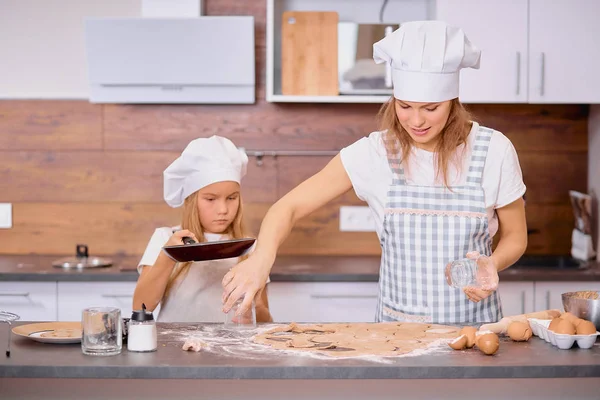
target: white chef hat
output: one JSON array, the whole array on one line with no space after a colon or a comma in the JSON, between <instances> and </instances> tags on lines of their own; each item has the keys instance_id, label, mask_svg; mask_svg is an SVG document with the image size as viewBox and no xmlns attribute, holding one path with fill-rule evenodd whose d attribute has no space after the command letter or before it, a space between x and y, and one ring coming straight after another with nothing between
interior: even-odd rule
<instances>
[{"instance_id":1,"label":"white chef hat","mask_svg":"<svg viewBox=\"0 0 600 400\"><path fill-rule=\"evenodd\" d=\"M175 208L181 206L186 198L198 190L213 183L225 181L232 181L240 183L247 170L248 157L243 149L239 149L228 139L218 136L214 136L207 138L201 138L191 141L183 151L181 155L166 168L163 174L164 180L164 199L168 205Z\"/></svg>"},{"instance_id":2,"label":"white chef hat","mask_svg":"<svg viewBox=\"0 0 600 400\"><path fill-rule=\"evenodd\" d=\"M481 52L468 39L463 31L459 28L451 26L441 21L416 21L403 24L395 31L373 45L373 57L376 63L388 62L391 66L394 97L401 100L420 102L439 102L457 98L459 94L459 73L462 68L479 68Z\"/></svg>"}]
</instances>

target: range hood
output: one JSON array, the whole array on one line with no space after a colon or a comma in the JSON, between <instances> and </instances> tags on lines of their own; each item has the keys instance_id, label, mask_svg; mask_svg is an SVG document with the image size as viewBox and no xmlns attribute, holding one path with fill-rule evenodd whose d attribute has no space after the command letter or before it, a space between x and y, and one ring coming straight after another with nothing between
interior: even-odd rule
<instances>
[{"instance_id":1,"label":"range hood","mask_svg":"<svg viewBox=\"0 0 600 400\"><path fill-rule=\"evenodd\" d=\"M90 103L171 103L206 104L249 104L255 102L255 73L254 18L250 16L208 16L192 18L88 18L85 23L85 40L90 88Z\"/></svg>"}]
</instances>

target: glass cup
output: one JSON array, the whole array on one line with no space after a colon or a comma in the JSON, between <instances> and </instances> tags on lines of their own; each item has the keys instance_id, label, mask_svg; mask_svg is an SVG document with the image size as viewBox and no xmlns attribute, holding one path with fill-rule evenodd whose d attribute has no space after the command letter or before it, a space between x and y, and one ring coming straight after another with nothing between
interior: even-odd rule
<instances>
[{"instance_id":1,"label":"glass cup","mask_svg":"<svg viewBox=\"0 0 600 400\"><path fill-rule=\"evenodd\" d=\"M453 261L447 264L445 270L445 275L447 283L452 287L461 289L468 287L479 288L489 290L496 290L498 283L498 276L496 268L489 257L481 255L475 258L466 258Z\"/></svg>"},{"instance_id":2,"label":"glass cup","mask_svg":"<svg viewBox=\"0 0 600 400\"><path fill-rule=\"evenodd\" d=\"M225 317L225 327L230 328L242 329L246 328L250 329L256 327L256 318L255 303L253 299L250 309L241 315L237 316L235 314L243 301L243 298L239 298L234 304Z\"/></svg>"},{"instance_id":3,"label":"glass cup","mask_svg":"<svg viewBox=\"0 0 600 400\"><path fill-rule=\"evenodd\" d=\"M445 275L448 285L455 288L462 288L476 285L477 267L477 263L475 259L464 258L462 259L453 261L447 264L445 270Z\"/></svg>"},{"instance_id":4,"label":"glass cup","mask_svg":"<svg viewBox=\"0 0 600 400\"><path fill-rule=\"evenodd\" d=\"M87 355L109 356L121 353L122 347L122 329L121 312L120 308L100 307L85 308L82 313L82 352Z\"/></svg>"}]
</instances>

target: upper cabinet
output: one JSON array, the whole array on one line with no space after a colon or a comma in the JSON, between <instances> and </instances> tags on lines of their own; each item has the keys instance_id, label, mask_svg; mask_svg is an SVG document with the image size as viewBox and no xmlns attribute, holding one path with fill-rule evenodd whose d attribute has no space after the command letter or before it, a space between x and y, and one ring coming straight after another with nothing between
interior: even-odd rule
<instances>
[{"instance_id":1,"label":"upper cabinet","mask_svg":"<svg viewBox=\"0 0 600 400\"><path fill-rule=\"evenodd\" d=\"M436 5L436 19L461 27L465 32L470 41L482 51L480 69L465 69L461 71L460 100L466 103L524 103L528 101L528 0L437 0Z\"/></svg>"},{"instance_id":2,"label":"upper cabinet","mask_svg":"<svg viewBox=\"0 0 600 400\"><path fill-rule=\"evenodd\" d=\"M461 100L466 103L562 103L591 104L600 103L600 27L596 20L600 14L600 0L389 0L382 13L381 3L364 0L267 0L267 100L273 102L385 102L392 93L384 91L361 94L359 89L349 94L341 90L339 95L288 96L282 93L281 55L282 51L282 24L296 21L286 21L282 18L284 11L336 11L339 17L338 48L356 46L356 59L367 51L362 46L366 36L358 36L355 44L348 45L345 34L353 29L346 24L380 24L394 26L413 20L438 19L463 28L470 40L482 50L481 69L463 69L461 76ZM342 75L345 54L338 54L339 79ZM323 41L332 39L326 36Z\"/></svg>"},{"instance_id":3,"label":"upper cabinet","mask_svg":"<svg viewBox=\"0 0 600 400\"><path fill-rule=\"evenodd\" d=\"M600 25L597 21L600 17L600 0L529 0L529 103L600 103Z\"/></svg>"}]
</instances>

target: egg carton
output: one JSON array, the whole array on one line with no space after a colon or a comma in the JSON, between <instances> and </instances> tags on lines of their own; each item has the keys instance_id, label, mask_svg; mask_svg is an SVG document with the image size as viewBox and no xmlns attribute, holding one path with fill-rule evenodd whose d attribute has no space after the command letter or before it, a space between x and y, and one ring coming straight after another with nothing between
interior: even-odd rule
<instances>
[{"instance_id":1,"label":"egg carton","mask_svg":"<svg viewBox=\"0 0 600 400\"><path fill-rule=\"evenodd\" d=\"M596 333L587 335L580 335L558 334L548 329L551 320L546 320L540 319L530 318L528 319L533 335L537 336L557 347L561 349L570 349L577 341L578 348L587 349L591 348L594 344L598 335L600 335L598 331Z\"/></svg>"}]
</instances>

